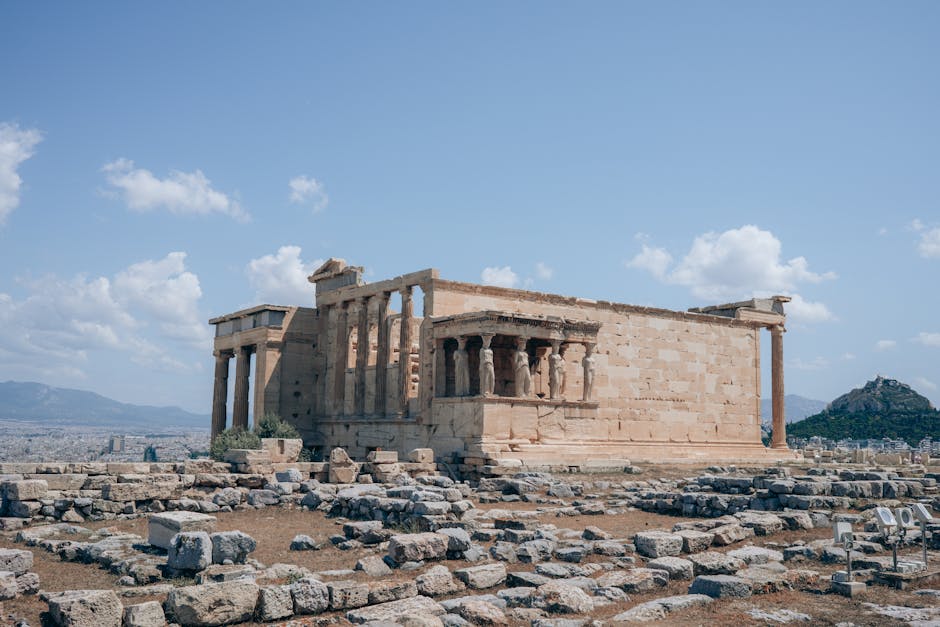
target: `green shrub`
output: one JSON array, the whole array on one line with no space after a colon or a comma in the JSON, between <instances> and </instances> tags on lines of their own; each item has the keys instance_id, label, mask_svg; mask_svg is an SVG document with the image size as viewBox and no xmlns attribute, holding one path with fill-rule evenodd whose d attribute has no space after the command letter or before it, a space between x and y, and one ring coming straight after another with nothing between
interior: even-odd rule
<instances>
[{"instance_id":1,"label":"green shrub","mask_svg":"<svg viewBox=\"0 0 940 627\"><path fill-rule=\"evenodd\" d=\"M217 461L222 461L226 452L231 449L261 449L261 443L260 437L256 433L238 428L227 429L218 434L212 442L209 453L211 457Z\"/></svg>"},{"instance_id":2,"label":"green shrub","mask_svg":"<svg viewBox=\"0 0 940 627\"><path fill-rule=\"evenodd\" d=\"M272 413L265 413L258 421L255 426L254 431L259 438L272 438L299 439L301 436L297 429L292 425L282 419L279 415Z\"/></svg>"}]
</instances>

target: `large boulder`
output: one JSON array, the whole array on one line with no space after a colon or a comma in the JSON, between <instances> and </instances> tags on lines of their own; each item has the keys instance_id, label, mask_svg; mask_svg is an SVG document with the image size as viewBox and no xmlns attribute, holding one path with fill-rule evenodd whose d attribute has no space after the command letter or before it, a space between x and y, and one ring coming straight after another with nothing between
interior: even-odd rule
<instances>
[{"instance_id":1,"label":"large boulder","mask_svg":"<svg viewBox=\"0 0 940 627\"><path fill-rule=\"evenodd\" d=\"M434 597L448 595L464 590L465 588L464 584L454 578L451 572L446 566L440 565L431 568L417 577L415 582L417 587L418 592L422 595Z\"/></svg>"},{"instance_id":2,"label":"large boulder","mask_svg":"<svg viewBox=\"0 0 940 627\"><path fill-rule=\"evenodd\" d=\"M171 541L168 553L167 567L172 571L183 572L196 572L204 570L213 562L213 543L208 533L200 531L198 532L184 532L176 534Z\"/></svg>"},{"instance_id":3,"label":"large boulder","mask_svg":"<svg viewBox=\"0 0 940 627\"><path fill-rule=\"evenodd\" d=\"M437 560L445 558L448 545L448 538L440 534L431 532L393 536L389 542L388 555L395 562L400 564L410 561Z\"/></svg>"},{"instance_id":4,"label":"large boulder","mask_svg":"<svg viewBox=\"0 0 940 627\"><path fill-rule=\"evenodd\" d=\"M290 589L293 600L295 613L305 615L322 613L329 608L330 596L327 585L309 575L290 585Z\"/></svg>"},{"instance_id":5,"label":"large boulder","mask_svg":"<svg viewBox=\"0 0 940 627\"><path fill-rule=\"evenodd\" d=\"M18 576L24 574L32 568L33 564L33 554L30 550L8 549L0 549L0 571L9 571Z\"/></svg>"},{"instance_id":6,"label":"large boulder","mask_svg":"<svg viewBox=\"0 0 940 627\"><path fill-rule=\"evenodd\" d=\"M695 578L689 589L689 594L703 594L715 598L743 598L750 597L752 593L751 584L744 579L729 575L702 575Z\"/></svg>"},{"instance_id":7,"label":"large boulder","mask_svg":"<svg viewBox=\"0 0 940 627\"><path fill-rule=\"evenodd\" d=\"M47 598L50 618L53 624L63 627L121 627L123 618L123 607L116 593L112 590L73 590L64 592L50 594Z\"/></svg>"},{"instance_id":8,"label":"large boulder","mask_svg":"<svg viewBox=\"0 0 940 627\"><path fill-rule=\"evenodd\" d=\"M211 534L212 552L212 563L219 564L230 562L236 564L244 563L248 554L255 550L257 543L251 536L237 530Z\"/></svg>"},{"instance_id":9,"label":"large boulder","mask_svg":"<svg viewBox=\"0 0 940 627\"><path fill-rule=\"evenodd\" d=\"M216 626L248 621L253 615L259 595L259 586L252 581L244 578L230 581L175 588L169 594L164 604L164 608L168 619L184 626Z\"/></svg>"},{"instance_id":10,"label":"large boulder","mask_svg":"<svg viewBox=\"0 0 940 627\"><path fill-rule=\"evenodd\" d=\"M465 568L454 571L454 575L471 589L485 589L494 587L504 582L507 576L507 572L504 564L499 562L478 566Z\"/></svg>"},{"instance_id":11,"label":"large boulder","mask_svg":"<svg viewBox=\"0 0 940 627\"><path fill-rule=\"evenodd\" d=\"M705 552L688 556L689 561L693 564L694 575L732 575L737 571L745 567L745 562L728 554L712 551Z\"/></svg>"},{"instance_id":12,"label":"large boulder","mask_svg":"<svg viewBox=\"0 0 940 627\"><path fill-rule=\"evenodd\" d=\"M149 601L147 602L125 606L124 610L123 627L162 627L167 624L166 618L162 605L156 601Z\"/></svg>"},{"instance_id":13,"label":"large boulder","mask_svg":"<svg viewBox=\"0 0 940 627\"><path fill-rule=\"evenodd\" d=\"M446 613L442 606L425 596L417 596L411 598L370 606L349 611L346 615L347 620L357 624L374 622L381 623L401 623L407 619L433 616L431 617L441 616Z\"/></svg>"},{"instance_id":14,"label":"large boulder","mask_svg":"<svg viewBox=\"0 0 940 627\"><path fill-rule=\"evenodd\" d=\"M553 581L540 586L537 590L537 594L544 600L545 606L548 610L555 613L584 615L594 610L594 603L591 597L580 588L560 581Z\"/></svg>"},{"instance_id":15,"label":"large boulder","mask_svg":"<svg viewBox=\"0 0 940 627\"><path fill-rule=\"evenodd\" d=\"M682 552L683 542L683 538L677 534L663 531L638 532L634 539L637 552L645 557L656 558L667 556L677 556Z\"/></svg>"}]
</instances>

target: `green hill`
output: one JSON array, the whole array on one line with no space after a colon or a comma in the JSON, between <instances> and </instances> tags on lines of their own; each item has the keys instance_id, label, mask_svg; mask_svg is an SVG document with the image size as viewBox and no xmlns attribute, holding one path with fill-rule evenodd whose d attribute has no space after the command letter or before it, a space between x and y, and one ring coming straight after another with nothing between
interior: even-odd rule
<instances>
[{"instance_id":1,"label":"green hill","mask_svg":"<svg viewBox=\"0 0 940 627\"><path fill-rule=\"evenodd\" d=\"M824 411L787 426L788 436L809 438L815 436L836 440L845 438L852 439L878 439L883 438L902 439L915 446L924 437L940 438L940 412L931 405L930 401L916 392L911 387L896 380L879 377L863 386L837 398Z\"/></svg>"}]
</instances>

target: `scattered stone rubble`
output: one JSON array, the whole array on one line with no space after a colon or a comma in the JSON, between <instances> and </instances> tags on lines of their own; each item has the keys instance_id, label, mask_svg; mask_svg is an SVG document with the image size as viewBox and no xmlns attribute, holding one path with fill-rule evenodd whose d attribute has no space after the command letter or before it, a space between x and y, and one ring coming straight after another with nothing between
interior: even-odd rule
<instances>
[{"instance_id":1,"label":"scattered stone rubble","mask_svg":"<svg viewBox=\"0 0 940 627\"><path fill-rule=\"evenodd\" d=\"M337 613L351 622L439 625L581 625L584 616L613 603L627 603L632 595L662 592L663 596L634 606L610 618L611 623L662 621L674 612L725 599L739 599L786 590L818 590L823 583L813 565L841 562L845 552L828 539L789 543L774 542L774 535L852 521L857 529L853 560L860 578L889 561L866 501L914 497L940 511L935 473L811 469L806 475L791 476L787 468L773 468L756 475L722 472L679 480L565 482L549 473L526 471L480 479L475 487L433 472L432 454L420 449L402 464L394 453L375 451L361 464L335 449L326 465L270 461L264 451L233 455L230 463L132 464L109 468L64 464L42 465L42 472L5 473L2 484L4 514L30 513L1 519L25 547L56 553L61 560L97 565L121 577L122 591L79 590L43 594L51 625L220 625ZM215 532L215 512L278 506L301 507L346 521L328 542L340 550L363 549L372 553L344 566L352 570L317 573L286 564L264 565L251 558L257 542L241 531ZM566 516L616 514L634 508L684 517L673 525L621 537L593 526L573 530L563 527ZM39 591L31 550L0 550L0 599ZM81 526L82 521L135 516L149 513L148 538ZM530 511L475 508L473 501L496 503L530 502L557 516L558 525L541 523ZM323 543L300 533L288 547L292 550L321 550ZM669 582L682 582L687 594L667 594ZM404 581L388 577L394 571L415 572ZM194 585L171 585L167 579L191 578ZM849 506L863 506L858 514L834 513ZM368 576L367 582L349 578L357 570ZM940 537L934 532L931 547L940 549ZM919 542L918 532L910 533L907 542ZM132 602L145 596L161 599Z\"/></svg>"}]
</instances>

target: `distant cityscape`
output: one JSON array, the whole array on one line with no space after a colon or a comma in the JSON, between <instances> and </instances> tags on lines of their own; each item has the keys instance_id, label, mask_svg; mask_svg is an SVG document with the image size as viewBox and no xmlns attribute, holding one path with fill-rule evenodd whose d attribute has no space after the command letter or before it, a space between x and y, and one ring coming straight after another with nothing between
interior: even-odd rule
<instances>
[{"instance_id":1,"label":"distant cityscape","mask_svg":"<svg viewBox=\"0 0 940 627\"><path fill-rule=\"evenodd\" d=\"M99 461L111 462L126 461L175 461L188 459L195 455L205 454L209 446L209 430L189 429L185 431L134 434L117 432L112 428L91 426L47 426L33 422L0 420L0 462Z\"/></svg>"}]
</instances>

